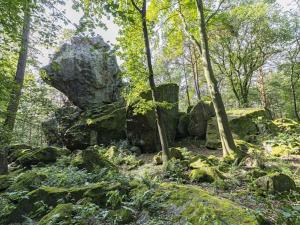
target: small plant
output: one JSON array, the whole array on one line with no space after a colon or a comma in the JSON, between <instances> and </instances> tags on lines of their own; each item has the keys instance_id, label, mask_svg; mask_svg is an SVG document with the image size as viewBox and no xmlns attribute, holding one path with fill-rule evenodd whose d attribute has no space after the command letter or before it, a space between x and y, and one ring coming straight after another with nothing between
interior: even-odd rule
<instances>
[{"instance_id":1,"label":"small plant","mask_svg":"<svg viewBox=\"0 0 300 225\"><path fill-rule=\"evenodd\" d=\"M168 161L165 166L164 169L164 178L166 178L180 183L184 181L186 178L187 177L186 174L187 167L183 165L182 161L175 159L171 159L173 160Z\"/></svg>"},{"instance_id":2,"label":"small plant","mask_svg":"<svg viewBox=\"0 0 300 225\"><path fill-rule=\"evenodd\" d=\"M122 196L118 190L113 190L115 191L111 191L107 192L106 197L108 197L108 199L106 203L106 205L112 208L113 209L115 209L119 207L122 203L124 196Z\"/></svg>"}]
</instances>

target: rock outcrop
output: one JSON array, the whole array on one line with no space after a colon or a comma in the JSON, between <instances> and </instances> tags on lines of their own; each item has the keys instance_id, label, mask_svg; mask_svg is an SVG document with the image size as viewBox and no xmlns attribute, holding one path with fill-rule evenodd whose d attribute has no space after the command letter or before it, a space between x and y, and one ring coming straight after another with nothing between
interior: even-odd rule
<instances>
[{"instance_id":1,"label":"rock outcrop","mask_svg":"<svg viewBox=\"0 0 300 225\"><path fill-rule=\"evenodd\" d=\"M84 149L91 145L102 144L108 144L112 141L126 138L125 132L126 114L126 110L125 103L122 101L112 103L100 106L94 106L84 111L77 110L72 107L64 107L55 112L54 116L43 124L43 130L49 145L64 146L71 150Z\"/></svg>"},{"instance_id":2,"label":"rock outcrop","mask_svg":"<svg viewBox=\"0 0 300 225\"><path fill-rule=\"evenodd\" d=\"M252 137L260 133L262 129L257 125L257 121L260 119L262 120L267 118L267 114L266 114L265 110L257 108L246 108L248 109L228 110L227 113L230 127L232 131L234 138L250 141ZM217 124L216 117L213 117L208 121L206 135L206 147L211 149L215 149L222 146L221 145L218 128Z\"/></svg>"},{"instance_id":3,"label":"rock outcrop","mask_svg":"<svg viewBox=\"0 0 300 225\"><path fill-rule=\"evenodd\" d=\"M102 37L98 36L93 38L83 37L74 37L71 41L71 43L64 44L58 52L54 56L51 63L44 68L45 72L42 77L45 82L54 87L65 94L73 104L82 109L85 109L93 105L102 105L113 102L119 99L120 95L120 89L121 81L119 77L119 68L117 64L116 57L111 53L109 45L103 41Z\"/></svg>"},{"instance_id":4,"label":"rock outcrop","mask_svg":"<svg viewBox=\"0 0 300 225\"><path fill-rule=\"evenodd\" d=\"M55 54L51 63L44 68L46 73L42 77L44 81L64 93L75 106L65 106L55 111L54 115L42 124L42 126L48 145L55 146L66 146L69 150L84 149L91 145L100 144L108 144L114 140L125 139L126 110L125 103L120 96L121 79L119 77L119 68L115 57L110 50L109 45L104 42L100 36L94 38L82 37L74 37L69 44L64 44L59 51Z\"/></svg>"},{"instance_id":5,"label":"rock outcrop","mask_svg":"<svg viewBox=\"0 0 300 225\"><path fill-rule=\"evenodd\" d=\"M211 117L215 116L215 114L213 106L211 102L208 102L200 101L190 110L189 115L189 120L188 131L190 136L193 136L205 139L206 132L207 128L207 122Z\"/></svg>"},{"instance_id":6,"label":"rock outcrop","mask_svg":"<svg viewBox=\"0 0 300 225\"><path fill-rule=\"evenodd\" d=\"M157 127L156 123L154 110L149 110L144 114L139 113L135 114L134 111L134 106L129 106L127 113L127 137L131 144L140 147L142 151L142 153L157 152L161 150ZM175 139L179 114L178 113L178 104L179 88L177 84L165 84L157 87L158 96L159 96L158 100L161 102L171 103L171 108L165 109L167 108L162 109L164 125L166 129L167 134L169 143L172 143ZM146 100L151 100L151 91L141 93L141 97Z\"/></svg>"}]
</instances>

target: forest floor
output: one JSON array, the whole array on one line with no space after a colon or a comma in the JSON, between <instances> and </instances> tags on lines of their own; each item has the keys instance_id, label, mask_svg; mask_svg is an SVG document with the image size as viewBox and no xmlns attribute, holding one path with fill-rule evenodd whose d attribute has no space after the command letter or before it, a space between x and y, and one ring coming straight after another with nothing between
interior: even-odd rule
<instances>
[{"instance_id":1,"label":"forest floor","mask_svg":"<svg viewBox=\"0 0 300 225\"><path fill-rule=\"evenodd\" d=\"M299 136L300 125L289 132L281 132L275 135L258 138L255 144L236 139L237 147L247 149L247 157L239 163L235 163L232 159L222 158L222 149L212 150L204 147L204 142L200 140L188 139L178 141L170 148L178 154L164 166L154 160L159 154L144 154L137 156L130 151L131 146L125 141L114 143L109 146L93 146L83 151L71 152L67 149L54 147L36 148L24 145L11 146L9 151L10 171L8 175L0 176L0 225L12 224L22 221L22 225L88 224L93 225L101 224L106 225L124 224L137 225L209 225L213 224L240 225L300 225L300 147ZM262 140L275 143L272 147L276 154L272 154L264 149ZM275 188L284 188L284 192L275 192ZM260 180L263 185L256 183ZM273 186L268 184L273 181Z\"/></svg>"},{"instance_id":2,"label":"forest floor","mask_svg":"<svg viewBox=\"0 0 300 225\"><path fill-rule=\"evenodd\" d=\"M227 183L199 183L191 182L187 174L181 180L167 179L163 181L169 182L182 183L186 185L192 185L207 191L212 195L228 199L246 208L251 209L260 215L261 215L268 220L262 224L277 224L300 225L300 194L296 192L288 195L285 194L277 195L257 193L251 186L253 184L240 178L247 172L242 168L239 171L239 168L233 166L229 171L224 173L227 179ZM297 186L300 187L300 155L289 155L276 158L272 157L269 162L267 159L265 162L269 166L277 166L294 178ZM154 153L150 154L143 154L138 157L138 159L144 161L144 164L134 169L128 170L124 170L125 174L129 174L137 178L141 178L146 175L153 177L157 176L163 177L163 165L154 165L153 162ZM185 148L194 155L215 156L221 161L222 159L222 150L220 149L216 150L208 149L200 142L196 140L183 140L174 144L175 147Z\"/></svg>"}]
</instances>

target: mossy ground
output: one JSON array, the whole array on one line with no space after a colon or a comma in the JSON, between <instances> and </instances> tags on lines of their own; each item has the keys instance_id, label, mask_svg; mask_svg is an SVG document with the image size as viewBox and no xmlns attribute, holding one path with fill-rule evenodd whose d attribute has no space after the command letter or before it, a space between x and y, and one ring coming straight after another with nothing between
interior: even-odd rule
<instances>
[{"instance_id":1,"label":"mossy ground","mask_svg":"<svg viewBox=\"0 0 300 225\"><path fill-rule=\"evenodd\" d=\"M186 224L250 224L298 225L300 216L300 168L299 161L290 161L292 154L281 156L272 154L265 149L263 144L266 139L276 141L282 145L288 142L278 133L258 136L256 141L251 143L237 138L236 143L241 150L248 152L247 158L238 165L229 160L222 160L220 150L210 150L205 147L205 143L197 140L183 140L173 145L182 155L173 159L165 165L154 165L152 161L154 154L137 156L129 151L130 147L124 142L116 143L110 148L96 146L84 153L72 154L60 154L56 161L46 164L14 169L9 175L0 177L3 185L0 195L0 224L8 224L14 222L45 224L151 224L157 225ZM276 173L286 174L295 181L297 189L287 193L267 193L257 188L255 184L256 179ZM214 178L210 180L202 179L191 179L192 170L202 170ZM298 127L289 121L292 125L280 125L281 133L285 130L293 130L284 137L294 138Z\"/></svg>"}]
</instances>

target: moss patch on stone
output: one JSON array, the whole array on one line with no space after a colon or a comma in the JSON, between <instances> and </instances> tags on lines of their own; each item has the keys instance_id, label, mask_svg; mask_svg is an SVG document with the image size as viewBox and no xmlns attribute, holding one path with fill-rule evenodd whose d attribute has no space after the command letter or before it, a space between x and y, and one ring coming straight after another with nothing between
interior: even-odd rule
<instances>
[{"instance_id":1,"label":"moss patch on stone","mask_svg":"<svg viewBox=\"0 0 300 225\"><path fill-rule=\"evenodd\" d=\"M201 189L197 187L188 185L184 186L183 185L167 184L165 183L157 190L156 195L167 195L168 197L165 201L166 207L168 212L174 215L175 219L174 223L179 222L182 224L191 224L195 225L216 224L245 225L258 225L260 224L254 213L251 212L226 199L216 197Z\"/></svg>"},{"instance_id":2,"label":"moss patch on stone","mask_svg":"<svg viewBox=\"0 0 300 225\"><path fill-rule=\"evenodd\" d=\"M38 148L34 150L25 152L20 156L15 161L23 167L30 167L33 165L44 163L46 164L55 162L61 153L62 155L63 150L53 147L47 147L43 148Z\"/></svg>"},{"instance_id":3,"label":"moss patch on stone","mask_svg":"<svg viewBox=\"0 0 300 225\"><path fill-rule=\"evenodd\" d=\"M38 225L53 225L58 224L63 225L67 225L71 224L71 220L73 212L73 204L69 203L70 204L60 204L58 205L46 215L38 222Z\"/></svg>"},{"instance_id":4,"label":"moss patch on stone","mask_svg":"<svg viewBox=\"0 0 300 225\"><path fill-rule=\"evenodd\" d=\"M43 174L39 174L35 172L30 172L32 171L23 173L16 177L16 178L13 184L10 186L9 191L31 191L41 186L43 181L47 178L47 176Z\"/></svg>"},{"instance_id":5,"label":"moss patch on stone","mask_svg":"<svg viewBox=\"0 0 300 225\"><path fill-rule=\"evenodd\" d=\"M71 163L72 165L81 169L85 169L89 171L92 171L97 169L106 168L115 168L115 166L110 162L106 159L101 156L96 149L90 148L87 149L82 151L77 154L73 159Z\"/></svg>"}]
</instances>

